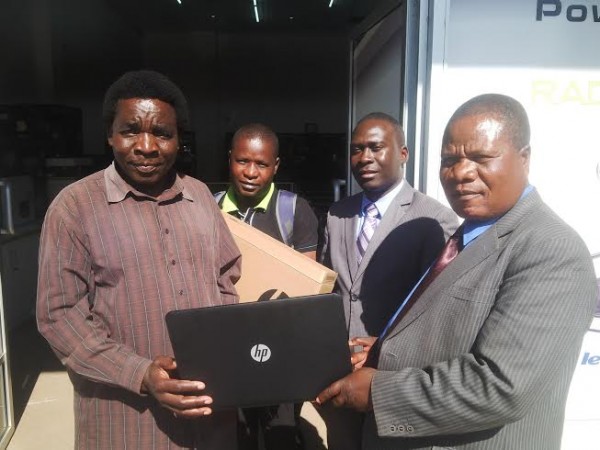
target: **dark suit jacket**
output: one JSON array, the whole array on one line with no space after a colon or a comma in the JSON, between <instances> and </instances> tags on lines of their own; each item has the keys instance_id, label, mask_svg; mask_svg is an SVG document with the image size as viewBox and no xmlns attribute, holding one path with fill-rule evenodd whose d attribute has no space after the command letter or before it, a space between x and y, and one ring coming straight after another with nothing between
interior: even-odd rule
<instances>
[{"instance_id":1,"label":"dark suit jacket","mask_svg":"<svg viewBox=\"0 0 600 450\"><path fill-rule=\"evenodd\" d=\"M363 336L378 336L391 316L439 252L447 239L458 226L457 217L452 211L433 199L415 190L406 182L387 210L375 232L359 265L357 257L356 234L363 193L352 196L334 204L328 214L322 262L338 273L335 291L343 296L350 337Z\"/></svg>"},{"instance_id":2,"label":"dark suit jacket","mask_svg":"<svg viewBox=\"0 0 600 450\"><path fill-rule=\"evenodd\" d=\"M560 448L565 400L583 336L589 326L595 305L597 287L589 252L580 238L542 202L537 192L533 191L460 253L433 282L391 332L382 345L378 366L371 388L374 412L367 415L364 428L363 447L367 450L441 447L479 449L551 450Z\"/></svg>"}]
</instances>

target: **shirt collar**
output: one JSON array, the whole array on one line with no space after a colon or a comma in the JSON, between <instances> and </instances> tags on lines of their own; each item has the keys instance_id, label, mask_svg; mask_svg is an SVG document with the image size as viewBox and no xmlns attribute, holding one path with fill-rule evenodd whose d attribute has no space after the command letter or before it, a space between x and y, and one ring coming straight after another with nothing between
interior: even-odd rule
<instances>
[{"instance_id":1,"label":"shirt collar","mask_svg":"<svg viewBox=\"0 0 600 450\"><path fill-rule=\"evenodd\" d=\"M373 202L367 198L363 192L361 207L361 217L363 217L366 207L374 202L381 218L385 213L394 199L400 191L405 184L405 180L403 178L400 183L391 190L385 194L380 198L377 201Z\"/></svg>"},{"instance_id":2,"label":"shirt collar","mask_svg":"<svg viewBox=\"0 0 600 450\"><path fill-rule=\"evenodd\" d=\"M233 187L231 185L227 191L223 200L222 206L222 210L227 213L235 212L239 211L239 207L237 203ZM271 182L267 193L264 197L253 209L258 210L266 211L270 201L273 195L275 190L275 186L273 182Z\"/></svg>"},{"instance_id":3,"label":"shirt collar","mask_svg":"<svg viewBox=\"0 0 600 450\"><path fill-rule=\"evenodd\" d=\"M105 185L108 203L117 203L123 201L129 193L140 197L153 198L137 190L124 180L117 170L114 162L105 170L104 175ZM187 189L181 175L177 174L174 182L172 186L164 191L160 196L160 200L169 200L180 194L187 200L194 201L189 189Z\"/></svg>"},{"instance_id":4,"label":"shirt collar","mask_svg":"<svg viewBox=\"0 0 600 450\"><path fill-rule=\"evenodd\" d=\"M502 216L501 216L483 221L473 221L465 220L463 227L463 248L465 247L482 234L498 221ZM531 185L527 185L519 199L517 203L527 196L535 188Z\"/></svg>"}]
</instances>

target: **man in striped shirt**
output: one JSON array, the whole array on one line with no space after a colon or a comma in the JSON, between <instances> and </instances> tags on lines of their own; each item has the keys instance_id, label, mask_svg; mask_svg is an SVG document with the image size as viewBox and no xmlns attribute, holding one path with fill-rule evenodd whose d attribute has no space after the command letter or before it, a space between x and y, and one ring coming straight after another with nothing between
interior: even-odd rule
<instances>
[{"instance_id":1,"label":"man in striped shirt","mask_svg":"<svg viewBox=\"0 0 600 450\"><path fill-rule=\"evenodd\" d=\"M205 387L202 382L177 379L175 363L164 320L165 314L172 310L232 303L238 301L234 286L240 274L240 254L207 187L198 180L177 174L174 168L181 132L187 124L187 106L182 93L169 79L155 72L139 71L125 74L110 87L105 96L103 112L108 139L114 153L114 163L106 169L91 175L65 188L50 205L44 223L40 245L37 314L39 328L67 369L75 390L76 448L178 449L182 448L235 449L235 412L216 413L209 408L213 398L202 394Z\"/></svg>"}]
</instances>

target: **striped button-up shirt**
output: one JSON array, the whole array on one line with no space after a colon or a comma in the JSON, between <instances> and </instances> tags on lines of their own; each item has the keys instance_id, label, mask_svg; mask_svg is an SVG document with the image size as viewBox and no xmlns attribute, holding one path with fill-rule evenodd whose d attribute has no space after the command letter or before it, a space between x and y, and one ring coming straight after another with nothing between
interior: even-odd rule
<instances>
[{"instance_id":1,"label":"striped button-up shirt","mask_svg":"<svg viewBox=\"0 0 600 450\"><path fill-rule=\"evenodd\" d=\"M151 397L139 394L144 372L156 356L173 354L165 325L165 314L172 310L237 302L234 284L240 276L240 254L211 194L203 183L190 177L178 176L173 185L157 198L152 198L138 192L125 182L112 165L107 169L89 176L65 188L52 203L45 218L40 245L37 313L38 327L68 370L75 390L76 448L128 449L231 448L236 444L217 444L221 440L235 438L235 417L230 414L216 414L193 421L176 418Z\"/></svg>"}]
</instances>

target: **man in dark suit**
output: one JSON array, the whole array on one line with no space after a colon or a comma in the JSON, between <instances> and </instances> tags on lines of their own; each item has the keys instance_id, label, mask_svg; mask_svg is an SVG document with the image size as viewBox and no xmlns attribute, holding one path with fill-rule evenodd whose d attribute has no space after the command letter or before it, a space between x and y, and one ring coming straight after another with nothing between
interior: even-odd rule
<instances>
[{"instance_id":1,"label":"man in dark suit","mask_svg":"<svg viewBox=\"0 0 600 450\"><path fill-rule=\"evenodd\" d=\"M402 128L394 118L384 113L372 113L361 119L353 131L350 149L350 162L354 177L364 191L332 205L328 215L322 261L338 273L335 291L343 296L349 336L378 336L388 319L431 263L458 225L457 217L452 211L433 199L415 190L404 178L404 166L409 157ZM331 450L349 450L359 442L351 431L360 431L361 416L353 412L333 411L324 408L321 412L328 426L328 443ZM367 239L364 228L370 220L374 222ZM368 208L374 208L376 217L370 219Z\"/></svg>"},{"instance_id":2,"label":"man in dark suit","mask_svg":"<svg viewBox=\"0 0 600 450\"><path fill-rule=\"evenodd\" d=\"M578 235L548 208L528 181L530 155L528 118L523 107L515 99L497 94L486 94L467 101L454 113L445 130L441 155L440 179L451 206L466 221L459 230L457 254L442 270L436 261L432 268L439 275L422 280L427 287L417 290L370 349L367 367L361 367L365 354L354 354L355 372L332 385L319 395L318 401L367 412L363 430L362 445L364 449L432 448L559 450L560 446L565 400L583 336L591 321L596 295L595 277L588 250Z\"/></svg>"}]
</instances>

